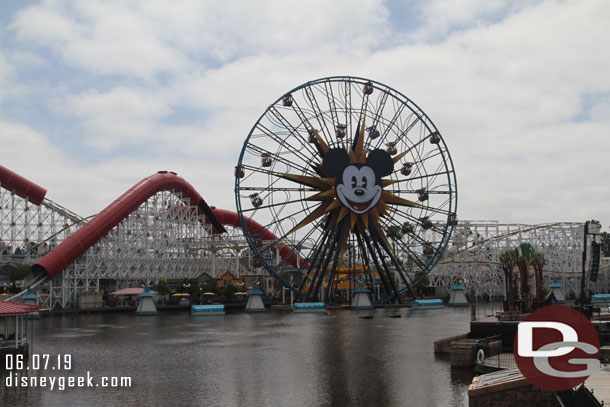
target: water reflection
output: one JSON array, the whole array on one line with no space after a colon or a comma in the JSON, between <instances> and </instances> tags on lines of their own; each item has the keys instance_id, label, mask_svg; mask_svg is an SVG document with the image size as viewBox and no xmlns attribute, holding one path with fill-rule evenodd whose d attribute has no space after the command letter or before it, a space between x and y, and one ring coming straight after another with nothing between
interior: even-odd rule
<instances>
[{"instance_id":1,"label":"water reflection","mask_svg":"<svg viewBox=\"0 0 610 407\"><path fill-rule=\"evenodd\" d=\"M68 375L119 376L131 376L133 385L130 389L93 388L68 388L63 391L35 388L7 388L4 383L0 387L1 405L88 406L116 405L129 406L143 405L282 406L467 406L465 392L472 378L472 371L451 370L449 361L434 356L432 342L437 339L467 332L469 319L468 310L439 310L419 311L401 310L374 310L372 319L363 319L358 312L340 311L323 314L288 314L269 312L265 314L230 314L225 316L192 318L186 313L163 313L156 317L140 317L130 314L111 314L50 317L35 322L35 353L72 354L73 368ZM37 375L58 376L57 371L40 371ZM403 318L387 318L399 312Z\"/></svg>"}]
</instances>

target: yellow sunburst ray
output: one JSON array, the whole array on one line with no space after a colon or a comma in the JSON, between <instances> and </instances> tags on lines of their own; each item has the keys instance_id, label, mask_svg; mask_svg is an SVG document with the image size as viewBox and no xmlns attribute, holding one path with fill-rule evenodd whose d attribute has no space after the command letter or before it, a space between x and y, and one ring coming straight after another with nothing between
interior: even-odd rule
<instances>
[{"instance_id":1,"label":"yellow sunburst ray","mask_svg":"<svg viewBox=\"0 0 610 407\"><path fill-rule=\"evenodd\" d=\"M358 215L352 212L350 214L350 224L351 222L350 230L354 229L355 224L359 217Z\"/></svg>"},{"instance_id":2,"label":"yellow sunburst ray","mask_svg":"<svg viewBox=\"0 0 610 407\"><path fill-rule=\"evenodd\" d=\"M302 220L293 228L285 235L287 236L296 231L315 220L326 213L326 209L332 202L323 202L312 212L306 217Z\"/></svg>"},{"instance_id":3,"label":"yellow sunburst ray","mask_svg":"<svg viewBox=\"0 0 610 407\"><path fill-rule=\"evenodd\" d=\"M345 234L344 232L342 237L341 235L340 250L339 248L340 257L343 257L344 252L345 252L349 235L350 234L349 231L345 231Z\"/></svg>"},{"instance_id":4,"label":"yellow sunburst ray","mask_svg":"<svg viewBox=\"0 0 610 407\"><path fill-rule=\"evenodd\" d=\"M329 212L341 206L342 205L340 201L338 200L334 200L325 211Z\"/></svg>"},{"instance_id":5,"label":"yellow sunburst ray","mask_svg":"<svg viewBox=\"0 0 610 407\"><path fill-rule=\"evenodd\" d=\"M394 255L395 257L396 255L383 229L377 221L373 221L373 224L371 224L371 228L375 228L375 229L386 245Z\"/></svg>"},{"instance_id":6,"label":"yellow sunburst ray","mask_svg":"<svg viewBox=\"0 0 610 407\"><path fill-rule=\"evenodd\" d=\"M349 210L349 209L343 206L342 206L339 213L338 218L336 222L337 225L350 211Z\"/></svg>"},{"instance_id":7,"label":"yellow sunburst ray","mask_svg":"<svg viewBox=\"0 0 610 407\"><path fill-rule=\"evenodd\" d=\"M409 153L412 149L413 148L410 148L399 154L394 157L393 158L393 162L395 163L397 162Z\"/></svg>"},{"instance_id":8,"label":"yellow sunburst ray","mask_svg":"<svg viewBox=\"0 0 610 407\"><path fill-rule=\"evenodd\" d=\"M398 196L394 194L389 191L383 190L382 193L382 199L388 204L392 204L404 206L421 207L422 205L416 202L405 199Z\"/></svg>"},{"instance_id":9,"label":"yellow sunburst ray","mask_svg":"<svg viewBox=\"0 0 610 407\"><path fill-rule=\"evenodd\" d=\"M355 147L354 154L357 161L360 162L364 163L365 161L364 141L365 123L366 117L364 117L362 123L361 129L360 130L358 139Z\"/></svg>"},{"instance_id":10,"label":"yellow sunburst ray","mask_svg":"<svg viewBox=\"0 0 610 407\"><path fill-rule=\"evenodd\" d=\"M314 134L323 152L326 153L329 149L328 145L325 142L319 134L319 133L307 120L307 124L308 126Z\"/></svg>"},{"instance_id":11,"label":"yellow sunburst ray","mask_svg":"<svg viewBox=\"0 0 610 407\"><path fill-rule=\"evenodd\" d=\"M328 222L328 228L331 229L337 224L337 219L339 215L339 211L337 210L331 212L331 216Z\"/></svg>"},{"instance_id":12,"label":"yellow sunburst ray","mask_svg":"<svg viewBox=\"0 0 610 407\"><path fill-rule=\"evenodd\" d=\"M368 229L369 222L369 218L368 214L365 215L360 217L362 221L365 228L366 229Z\"/></svg>"},{"instance_id":13,"label":"yellow sunburst ray","mask_svg":"<svg viewBox=\"0 0 610 407\"><path fill-rule=\"evenodd\" d=\"M309 197L305 198L305 200L312 201L317 201L332 200L336 198L336 192L334 189L330 189L325 191L317 193Z\"/></svg>"},{"instance_id":14,"label":"yellow sunburst ray","mask_svg":"<svg viewBox=\"0 0 610 407\"><path fill-rule=\"evenodd\" d=\"M313 163L313 166L319 170L322 173L326 175L327 175L324 169L322 164L317 162Z\"/></svg>"},{"instance_id":15,"label":"yellow sunburst ray","mask_svg":"<svg viewBox=\"0 0 610 407\"><path fill-rule=\"evenodd\" d=\"M386 203L382 197L378 203L377 208L381 217L387 214L389 210L389 209Z\"/></svg>"},{"instance_id":16,"label":"yellow sunburst ray","mask_svg":"<svg viewBox=\"0 0 610 407\"><path fill-rule=\"evenodd\" d=\"M380 219L380 215L377 209L376 208L372 208L369 212L370 216L373 221L378 220Z\"/></svg>"},{"instance_id":17,"label":"yellow sunburst ray","mask_svg":"<svg viewBox=\"0 0 610 407\"><path fill-rule=\"evenodd\" d=\"M313 177L293 174L282 173L279 175L283 178L294 181L303 185L321 189L325 190L329 188L329 184L323 180L327 180L327 178L322 179L322 178Z\"/></svg>"}]
</instances>

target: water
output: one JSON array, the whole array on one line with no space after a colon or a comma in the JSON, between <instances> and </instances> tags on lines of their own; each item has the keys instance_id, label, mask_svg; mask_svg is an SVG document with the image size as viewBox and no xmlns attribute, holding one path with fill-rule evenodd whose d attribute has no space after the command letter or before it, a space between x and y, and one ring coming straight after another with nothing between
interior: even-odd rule
<instances>
[{"instance_id":1,"label":"water","mask_svg":"<svg viewBox=\"0 0 610 407\"><path fill-rule=\"evenodd\" d=\"M131 388L67 388L63 390L44 388L8 388L4 371L0 388L0 406L193 406L197 405L220 406L467 406L466 390L474 374L470 371L451 370L449 360L433 355L433 342L438 339L467 332L469 327L469 309L420 310L400 309L380 309L367 312L335 311L324 314L295 314L271 312L260 314L238 313L215 317L192 317L186 312L163 313L155 317L139 317L133 314L96 314L47 317L34 322L34 354L51 354L48 370L38 370L38 376L86 376L88 371L98 385L101 376L131 377ZM50 370L57 364L57 355L71 354L72 365L69 371ZM364 314L373 315L373 319L360 318ZM399 312L403 318L388 318Z\"/></svg>"}]
</instances>

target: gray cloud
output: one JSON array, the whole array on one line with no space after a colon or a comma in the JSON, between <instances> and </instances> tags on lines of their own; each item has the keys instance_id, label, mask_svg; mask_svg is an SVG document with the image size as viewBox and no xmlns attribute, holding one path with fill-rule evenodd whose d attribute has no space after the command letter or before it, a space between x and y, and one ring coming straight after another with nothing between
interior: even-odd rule
<instances>
[{"instance_id":1,"label":"gray cloud","mask_svg":"<svg viewBox=\"0 0 610 407\"><path fill-rule=\"evenodd\" d=\"M19 11L11 24L12 42L0 49L0 85L45 89L39 93L47 113L18 123L5 115L0 116L1 143L12 147L0 152L1 163L48 188L50 198L85 215L98 211L140 179L160 169L177 170L213 204L233 209L233 168L246 135L263 110L284 92L306 81L324 76L346 74L373 78L400 90L416 102L439 127L451 151L458 176L460 217L529 223L599 219L606 227L610 224L609 191L601 186L610 173L606 152L610 152L610 78L609 29L610 4L603 1L486 2L427 2L411 10L418 24L398 30L391 20L392 4L366 0L354 8L343 2L183 2L179 8L167 2L79 2L47 1ZM58 84L45 79L44 69L78 73ZM18 74L29 59L41 76L25 80ZM20 92L0 96L3 106L23 103ZM29 153L28 166L20 156L25 150ZM17 48L24 57L15 59Z\"/></svg>"}]
</instances>

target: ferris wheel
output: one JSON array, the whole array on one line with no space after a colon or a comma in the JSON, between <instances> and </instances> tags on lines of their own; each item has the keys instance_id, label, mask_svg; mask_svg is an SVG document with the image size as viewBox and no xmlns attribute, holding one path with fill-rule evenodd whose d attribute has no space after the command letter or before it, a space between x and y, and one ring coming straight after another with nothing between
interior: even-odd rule
<instances>
[{"instance_id":1,"label":"ferris wheel","mask_svg":"<svg viewBox=\"0 0 610 407\"><path fill-rule=\"evenodd\" d=\"M342 76L310 81L284 94L267 108L252 128L244 143L235 172L235 193L238 216L243 231L258 264L297 294L310 300L339 301L360 284L368 286L377 301L400 300L407 295L414 296L414 288L432 269L443 253L456 223L457 192L456 177L449 151L440 133L425 113L403 94L383 84L363 78Z\"/></svg>"}]
</instances>

